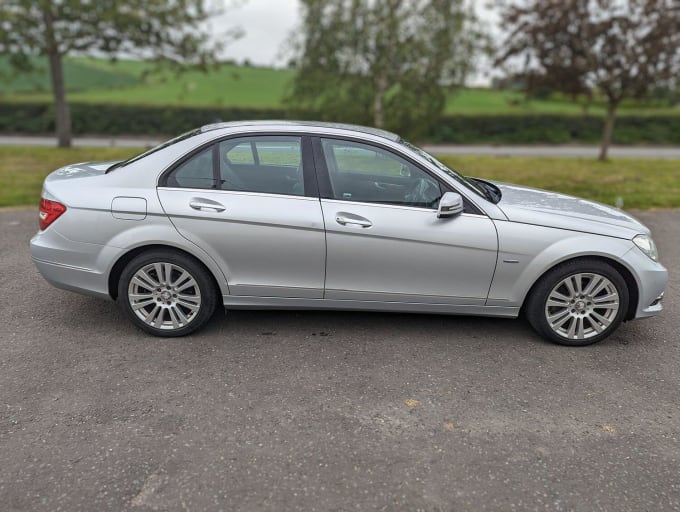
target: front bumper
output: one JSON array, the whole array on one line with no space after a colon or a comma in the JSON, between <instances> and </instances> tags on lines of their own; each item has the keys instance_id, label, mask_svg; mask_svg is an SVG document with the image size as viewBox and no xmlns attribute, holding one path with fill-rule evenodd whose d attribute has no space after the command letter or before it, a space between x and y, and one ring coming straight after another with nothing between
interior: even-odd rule
<instances>
[{"instance_id":1,"label":"front bumper","mask_svg":"<svg viewBox=\"0 0 680 512\"><path fill-rule=\"evenodd\" d=\"M637 247L632 247L623 257L624 262L631 271L636 280L638 287L638 303L633 318L644 318L656 315L663 310L663 305L662 301L664 293L668 283L668 272L664 266L659 263L652 260L640 251Z\"/></svg>"}]
</instances>

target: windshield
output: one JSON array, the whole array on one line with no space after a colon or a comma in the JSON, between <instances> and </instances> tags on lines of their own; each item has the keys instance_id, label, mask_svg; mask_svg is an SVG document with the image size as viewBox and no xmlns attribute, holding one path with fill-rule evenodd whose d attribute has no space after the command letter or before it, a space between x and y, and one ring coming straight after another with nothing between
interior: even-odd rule
<instances>
[{"instance_id":1,"label":"windshield","mask_svg":"<svg viewBox=\"0 0 680 512\"><path fill-rule=\"evenodd\" d=\"M467 178L456 171L450 168L417 146L402 139L400 143L416 153L441 170L451 177L459 183L483 198L489 198L484 188L479 183Z\"/></svg>"},{"instance_id":2,"label":"windshield","mask_svg":"<svg viewBox=\"0 0 680 512\"><path fill-rule=\"evenodd\" d=\"M113 165L106 170L107 173L115 169L127 166L147 156L198 134L202 132L199 128L183 134L150 149L125 161L119 162Z\"/></svg>"}]
</instances>

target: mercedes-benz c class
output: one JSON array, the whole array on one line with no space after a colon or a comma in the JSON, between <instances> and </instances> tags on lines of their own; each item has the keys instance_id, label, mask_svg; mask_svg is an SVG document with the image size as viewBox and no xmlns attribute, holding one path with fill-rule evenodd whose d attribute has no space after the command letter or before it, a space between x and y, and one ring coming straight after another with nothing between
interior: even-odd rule
<instances>
[{"instance_id":1,"label":"mercedes-benz c class","mask_svg":"<svg viewBox=\"0 0 680 512\"><path fill-rule=\"evenodd\" d=\"M625 212L609 206L556 193L463 176L395 134L370 128L322 123L261 121L214 124L192 131L126 161L74 164L54 171L45 179L40 206L40 229L31 241L32 258L45 279L57 287L116 301L130 320L146 332L160 336L183 336L203 326L218 308L344 309L515 317L523 314L536 331L549 340L566 345L586 345L605 339L623 322L660 313L668 276L658 257L649 229Z\"/></svg>"}]
</instances>

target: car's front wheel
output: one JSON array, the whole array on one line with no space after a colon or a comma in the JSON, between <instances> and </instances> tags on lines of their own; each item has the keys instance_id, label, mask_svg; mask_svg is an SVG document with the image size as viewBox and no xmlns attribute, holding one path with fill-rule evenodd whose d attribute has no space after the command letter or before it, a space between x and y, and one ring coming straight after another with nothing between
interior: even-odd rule
<instances>
[{"instance_id":1,"label":"car's front wheel","mask_svg":"<svg viewBox=\"0 0 680 512\"><path fill-rule=\"evenodd\" d=\"M559 344L573 346L584 346L599 342L613 333L624 319L628 310L629 292L625 281L619 272L612 266L600 260L574 260L563 264L553 269L543 276L533 289L527 300L526 315L529 322L538 333Z\"/></svg>"},{"instance_id":2,"label":"car's front wheel","mask_svg":"<svg viewBox=\"0 0 680 512\"><path fill-rule=\"evenodd\" d=\"M153 250L140 254L127 264L121 275L118 288L118 302L129 319L140 328L153 335L165 337L175 337L187 335L203 326L211 317L215 311L217 300L217 293L210 274L201 264L192 258L179 252Z\"/></svg>"}]
</instances>

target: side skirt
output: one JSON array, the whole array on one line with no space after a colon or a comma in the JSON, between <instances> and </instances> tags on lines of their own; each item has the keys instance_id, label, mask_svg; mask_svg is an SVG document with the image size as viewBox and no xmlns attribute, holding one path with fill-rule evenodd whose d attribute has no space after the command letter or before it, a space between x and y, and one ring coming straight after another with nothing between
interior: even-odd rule
<instances>
[{"instance_id":1,"label":"side skirt","mask_svg":"<svg viewBox=\"0 0 680 512\"><path fill-rule=\"evenodd\" d=\"M346 300L268 297L243 296L223 295L224 306L228 309L281 309L304 310L319 310L323 309L340 310L377 311L461 315L486 316L514 318L519 315L520 307L513 307L469 305L435 304Z\"/></svg>"}]
</instances>

